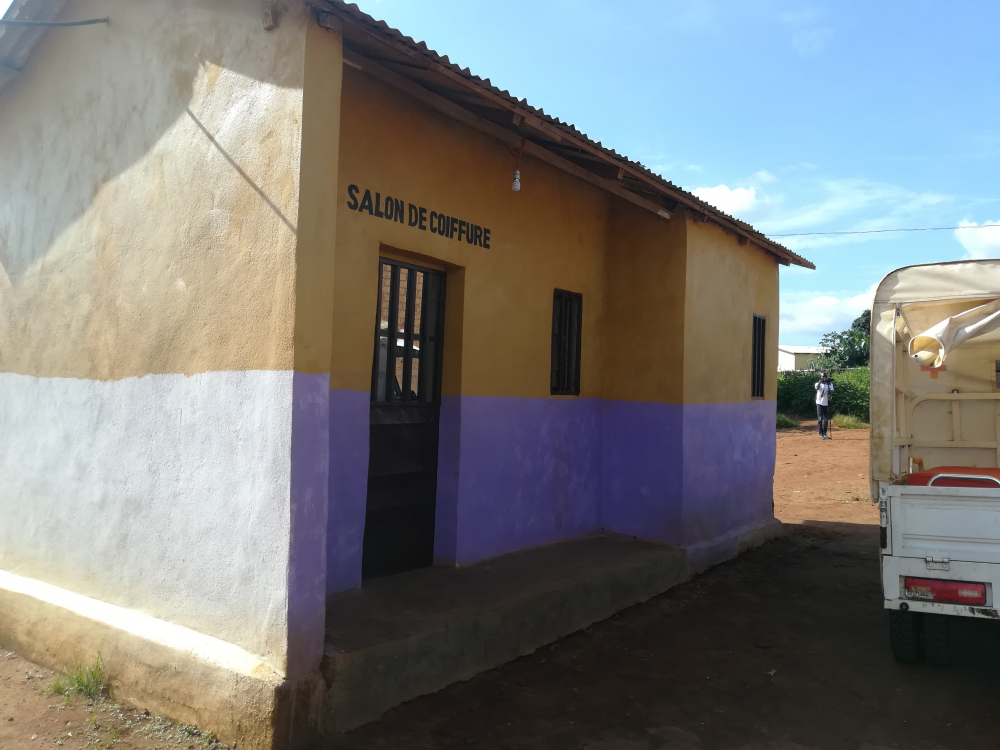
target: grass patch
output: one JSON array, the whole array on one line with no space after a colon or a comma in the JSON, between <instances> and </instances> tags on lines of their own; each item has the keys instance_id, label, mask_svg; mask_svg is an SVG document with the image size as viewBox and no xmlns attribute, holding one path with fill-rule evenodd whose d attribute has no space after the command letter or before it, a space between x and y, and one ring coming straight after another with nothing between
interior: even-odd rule
<instances>
[{"instance_id":1,"label":"grass patch","mask_svg":"<svg viewBox=\"0 0 1000 750\"><path fill-rule=\"evenodd\" d=\"M799 423L795 420L781 413L778 413L776 419L776 425L777 429L784 429L798 427Z\"/></svg>"},{"instance_id":2,"label":"grass patch","mask_svg":"<svg viewBox=\"0 0 1000 750\"><path fill-rule=\"evenodd\" d=\"M869 428L869 424L861 420L854 416L846 414L835 414L831 420L835 427L842 429L865 429Z\"/></svg>"},{"instance_id":3,"label":"grass patch","mask_svg":"<svg viewBox=\"0 0 1000 750\"><path fill-rule=\"evenodd\" d=\"M93 666L79 665L64 671L55 681L49 691L49 695L61 695L68 698L72 695L80 696L90 700L97 700L107 696L109 692L107 685L107 677L101 656L99 654Z\"/></svg>"}]
</instances>

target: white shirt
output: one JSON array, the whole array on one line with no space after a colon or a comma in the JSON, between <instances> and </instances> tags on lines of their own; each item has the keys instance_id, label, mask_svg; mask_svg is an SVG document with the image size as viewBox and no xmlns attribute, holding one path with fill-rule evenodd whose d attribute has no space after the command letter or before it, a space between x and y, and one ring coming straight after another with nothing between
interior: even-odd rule
<instances>
[{"instance_id":1,"label":"white shirt","mask_svg":"<svg viewBox=\"0 0 1000 750\"><path fill-rule=\"evenodd\" d=\"M814 385L817 392L816 395L816 405L829 406L829 396L834 390L834 386L833 382L819 382Z\"/></svg>"}]
</instances>

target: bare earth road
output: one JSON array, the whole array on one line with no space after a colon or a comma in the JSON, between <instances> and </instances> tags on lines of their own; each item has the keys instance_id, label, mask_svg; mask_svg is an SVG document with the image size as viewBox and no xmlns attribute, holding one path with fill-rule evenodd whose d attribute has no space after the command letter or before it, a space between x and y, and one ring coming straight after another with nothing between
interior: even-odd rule
<instances>
[{"instance_id":1,"label":"bare earth road","mask_svg":"<svg viewBox=\"0 0 1000 750\"><path fill-rule=\"evenodd\" d=\"M393 710L380 721L337 739L328 750L351 750L468 747L502 750L651 750L956 749L1000 748L1000 637L993 623L975 623L962 631L958 664L949 668L903 667L891 660L879 586L877 513L868 500L866 431L835 431L833 441L819 441L811 429L780 431L775 486L776 515L788 525L788 536L710 571L687 584L515 662ZM67 715L47 708L37 680L20 681L26 666L18 659L17 674L0 672L0 721L10 713L16 721L0 723L0 749L41 746L14 731L30 722L38 729L47 714L65 736ZM147 747L157 744L133 735L122 746ZM52 746L52 731L38 738Z\"/></svg>"}]
</instances>

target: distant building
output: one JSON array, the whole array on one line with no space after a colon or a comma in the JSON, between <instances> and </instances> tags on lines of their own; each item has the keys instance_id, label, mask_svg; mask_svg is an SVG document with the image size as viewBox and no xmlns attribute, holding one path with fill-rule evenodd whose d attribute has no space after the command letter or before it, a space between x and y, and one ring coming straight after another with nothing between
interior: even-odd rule
<instances>
[{"instance_id":1,"label":"distant building","mask_svg":"<svg viewBox=\"0 0 1000 750\"><path fill-rule=\"evenodd\" d=\"M830 348L819 346L793 346L779 345L778 352L778 371L808 370L815 369L819 356L827 352Z\"/></svg>"}]
</instances>

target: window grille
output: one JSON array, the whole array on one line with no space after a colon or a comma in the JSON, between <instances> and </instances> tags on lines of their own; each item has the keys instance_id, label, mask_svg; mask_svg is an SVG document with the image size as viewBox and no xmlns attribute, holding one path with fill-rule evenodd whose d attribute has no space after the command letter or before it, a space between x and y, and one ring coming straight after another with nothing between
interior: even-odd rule
<instances>
[{"instance_id":1,"label":"window grille","mask_svg":"<svg viewBox=\"0 0 1000 750\"><path fill-rule=\"evenodd\" d=\"M758 315L753 315L752 362L751 398L764 398L765 365L766 318Z\"/></svg>"},{"instance_id":2,"label":"window grille","mask_svg":"<svg viewBox=\"0 0 1000 750\"><path fill-rule=\"evenodd\" d=\"M439 400L441 349L443 326L445 275L428 269L381 258L380 265L380 285L371 396L372 402L389 403L434 404Z\"/></svg>"},{"instance_id":3,"label":"window grille","mask_svg":"<svg viewBox=\"0 0 1000 750\"><path fill-rule=\"evenodd\" d=\"M576 396L580 394L580 359L582 336L582 294L556 289L554 293L552 324L552 342L550 392L553 395L572 395Z\"/></svg>"}]
</instances>

